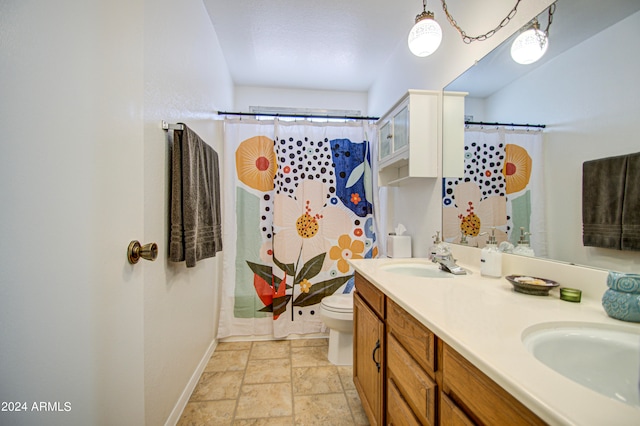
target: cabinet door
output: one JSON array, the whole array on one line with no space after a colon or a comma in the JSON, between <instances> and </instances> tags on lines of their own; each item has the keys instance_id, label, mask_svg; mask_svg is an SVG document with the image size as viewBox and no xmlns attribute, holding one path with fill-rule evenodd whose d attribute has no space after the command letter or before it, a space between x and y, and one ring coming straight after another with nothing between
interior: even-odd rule
<instances>
[{"instance_id":1,"label":"cabinet door","mask_svg":"<svg viewBox=\"0 0 640 426\"><path fill-rule=\"evenodd\" d=\"M384 354L384 324L356 293L354 297L354 362L353 367L354 383L358 392L364 409L372 425L384 425L383 412Z\"/></svg>"},{"instance_id":2,"label":"cabinet door","mask_svg":"<svg viewBox=\"0 0 640 426\"><path fill-rule=\"evenodd\" d=\"M392 130L392 121L388 121L380 128L379 139L379 159L383 160L390 156L392 152L392 137L393 139Z\"/></svg>"},{"instance_id":3,"label":"cabinet door","mask_svg":"<svg viewBox=\"0 0 640 426\"><path fill-rule=\"evenodd\" d=\"M408 105L403 108L394 116L393 131L393 151L394 153L399 151L403 148L409 145L409 107Z\"/></svg>"}]
</instances>

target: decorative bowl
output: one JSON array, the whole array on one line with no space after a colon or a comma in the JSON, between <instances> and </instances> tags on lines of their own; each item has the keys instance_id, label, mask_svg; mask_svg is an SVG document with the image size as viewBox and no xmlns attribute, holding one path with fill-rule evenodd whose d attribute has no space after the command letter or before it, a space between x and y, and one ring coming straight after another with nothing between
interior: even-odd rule
<instances>
[{"instance_id":1,"label":"decorative bowl","mask_svg":"<svg viewBox=\"0 0 640 426\"><path fill-rule=\"evenodd\" d=\"M542 296L547 296L552 288L559 286L557 282L547 279L529 276L515 275L510 275L505 278L514 286L514 291L524 294Z\"/></svg>"},{"instance_id":2,"label":"decorative bowl","mask_svg":"<svg viewBox=\"0 0 640 426\"><path fill-rule=\"evenodd\" d=\"M627 293L640 294L640 274L628 273L622 273L618 272L610 271L607 278L607 285L610 289L618 291Z\"/></svg>"},{"instance_id":3,"label":"decorative bowl","mask_svg":"<svg viewBox=\"0 0 640 426\"><path fill-rule=\"evenodd\" d=\"M610 317L621 320L631 322L640 322L640 294L637 294L615 290L610 288L605 291L602 300L602 305L605 311Z\"/></svg>"}]
</instances>

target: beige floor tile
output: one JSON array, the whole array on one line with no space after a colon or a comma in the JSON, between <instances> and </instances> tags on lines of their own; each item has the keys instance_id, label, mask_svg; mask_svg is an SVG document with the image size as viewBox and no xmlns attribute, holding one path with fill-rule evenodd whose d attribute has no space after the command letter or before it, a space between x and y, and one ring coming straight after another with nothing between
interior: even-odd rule
<instances>
[{"instance_id":1,"label":"beige floor tile","mask_svg":"<svg viewBox=\"0 0 640 426\"><path fill-rule=\"evenodd\" d=\"M203 373L198 384L192 393L190 401L208 401L215 400L236 399L238 396L244 373L243 371L233 371L229 372L221 372Z\"/></svg>"},{"instance_id":2,"label":"beige floor tile","mask_svg":"<svg viewBox=\"0 0 640 426\"><path fill-rule=\"evenodd\" d=\"M249 350L225 351L221 351L219 352L216 350L210 359L204 371L207 372L230 371L240 371L245 369L249 355Z\"/></svg>"},{"instance_id":3,"label":"beige floor tile","mask_svg":"<svg viewBox=\"0 0 640 426\"><path fill-rule=\"evenodd\" d=\"M239 342L222 342L216 348L179 421L178 426L199 425L259 426L326 425L369 425L353 382L353 370L351 366L334 366L327 359L328 339L315 338L294 340Z\"/></svg>"},{"instance_id":4,"label":"beige floor tile","mask_svg":"<svg viewBox=\"0 0 640 426\"><path fill-rule=\"evenodd\" d=\"M353 370L352 366L338 366L338 371L343 387L345 391L350 390L356 390L355 385L353 381Z\"/></svg>"},{"instance_id":5,"label":"beige floor tile","mask_svg":"<svg viewBox=\"0 0 640 426\"><path fill-rule=\"evenodd\" d=\"M238 342L219 342L215 350L216 352L221 351L247 350L250 350L253 341L240 341Z\"/></svg>"},{"instance_id":6,"label":"beige floor tile","mask_svg":"<svg viewBox=\"0 0 640 426\"><path fill-rule=\"evenodd\" d=\"M320 367L309 367L295 368L292 370L294 395L299 395L322 394L343 392L343 388L339 377L337 368L334 366L324 366Z\"/></svg>"},{"instance_id":7,"label":"beige floor tile","mask_svg":"<svg viewBox=\"0 0 640 426\"><path fill-rule=\"evenodd\" d=\"M369 425L369 422L365 412L358 394L356 390L346 390L345 393L346 397L353 416L354 421L356 425Z\"/></svg>"},{"instance_id":8,"label":"beige floor tile","mask_svg":"<svg viewBox=\"0 0 640 426\"><path fill-rule=\"evenodd\" d=\"M338 393L334 394L310 395L294 396L294 417L296 426L311 425L329 425L333 426L352 425L354 424L350 410L344 393Z\"/></svg>"},{"instance_id":9,"label":"beige floor tile","mask_svg":"<svg viewBox=\"0 0 640 426\"><path fill-rule=\"evenodd\" d=\"M242 386L238 402L236 414L236 419L249 419L269 417L276 417L291 416L293 412L292 405L292 392L290 383L274 383L270 384L247 384Z\"/></svg>"},{"instance_id":10,"label":"beige floor tile","mask_svg":"<svg viewBox=\"0 0 640 426\"><path fill-rule=\"evenodd\" d=\"M317 346L328 346L328 338L316 338L312 339L299 339L291 340L291 346L294 347Z\"/></svg>"},{"instance_id":11,"label":"beige floor tile","mask_svg":"<svg viewBox=\"0 0 640 426\"><path fill-rule=\"evenodd\" d=\"M233 424L233 426L294 426L293 417L275 417L273 418L247 419L236 420Z\"/></svg>"},{"instance_id":12,"label":"beige floor tile","mask_svg":"<svg viewBox=\"0 0 640 426\"><path fill-rule=\"evenodd\" d=\"M290 358L279 358L277 359L261 359L249 361L246 370L244 380L244 384L272 383L283 382L291 383L291 362Z\"/></svg>"},{"instance_id":13,"label":"beige floor tile","mask_svg":"<svg viewBox=\"0 0 640 426\"><path fill-rule=\"evenodd\" d=\"M250 354L250 360L261 359L290 358L290 340L278 340L276 341L263 341L253 342Z\"/></svg>"},{"instance_id":14,"label":"beige floor tile","mask_svg":"<svg viewBox=\"0 0 640 426\"><path fill-rule=\"evenodd\" d=\"M201 402L189 402L186 406L176 426L193 426L216 425L232 425L234 411L236 404L236 399L232 400L211 401Z\"/></svg>"},{"instance_id":15,"label":"beige floor tile","mask_svg":"<svg viewBox=\"0 0 640 426\"><path fill-rule=\"evenodd\" d=\"M328 360L328 346L313 346L309 347L295 347L291 349L292 367L328 366L332 365Z\"/></svg>"}]
</instances>

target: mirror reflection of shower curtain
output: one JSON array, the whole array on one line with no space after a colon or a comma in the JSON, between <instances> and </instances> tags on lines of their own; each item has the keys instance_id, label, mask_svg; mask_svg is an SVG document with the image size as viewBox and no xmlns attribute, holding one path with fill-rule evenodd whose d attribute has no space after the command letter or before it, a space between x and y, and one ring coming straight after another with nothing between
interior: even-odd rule
<instances>
[{"instance_id":1,"label":"mirror reflection of shower curtain","mask_svg":"<svg viewBox=\"0 0 640 426\"><path fill-rule=\"evenodd\" d=\"M509 241L515 246L519 239L521 226L530 234L531 245L537 256L547 256L544 198L542 130L536 129L512 129L501 126L495 127L468 126L465 131L465 160L464 177L446 177L443 182L443 236L446 241L459 243L463 234L471 246L484 247L488 234L494 227L498 242Z\"/></svg>"},{"instance_id":2,"label":"mirror reflection of shower curtain","mask_svg":"<svg viewBox=\"0 0 640 426\"><path fill-rule=\"evenodd\" d=\"M239 336L266 336L281 338L291 334L306 334L324 331L325 327L319 317L319 301L328 294L353 292L353 269L347 264L347 259L376 257L378 252L373 211L373 174L371 168L371 137L376 137L375 127L368 122L327 123L243 120L225 121L225 242L222 299L218 337Z\"/></svg>"}]
</instances>

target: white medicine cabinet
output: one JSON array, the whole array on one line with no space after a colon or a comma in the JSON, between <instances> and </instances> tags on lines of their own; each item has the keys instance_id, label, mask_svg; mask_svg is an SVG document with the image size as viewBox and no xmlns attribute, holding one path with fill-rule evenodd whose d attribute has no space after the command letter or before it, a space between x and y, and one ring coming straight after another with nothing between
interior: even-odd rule
<instances>
[{"instance_id":1,"label":"white medicine cabinet","mask_svg":"<svg viewBox=\"0 0 640 426\"><path fill-rule=\"evenodd\" d=\"M448 92L443 95L442 91L419 90L410 90L377 122L378 132L378 162L379 182L380 186L395 186L414 178L438 178L439 164L442 164L442 172L450 176L461 175L463 165L464 133L464 92ZM443 129L444 125L455 127L451 132L447 130L443 137ZM447 115L443 125L443 109ZM438 163L442 156L444 162Z\"/></svg>"}]
</instances>

